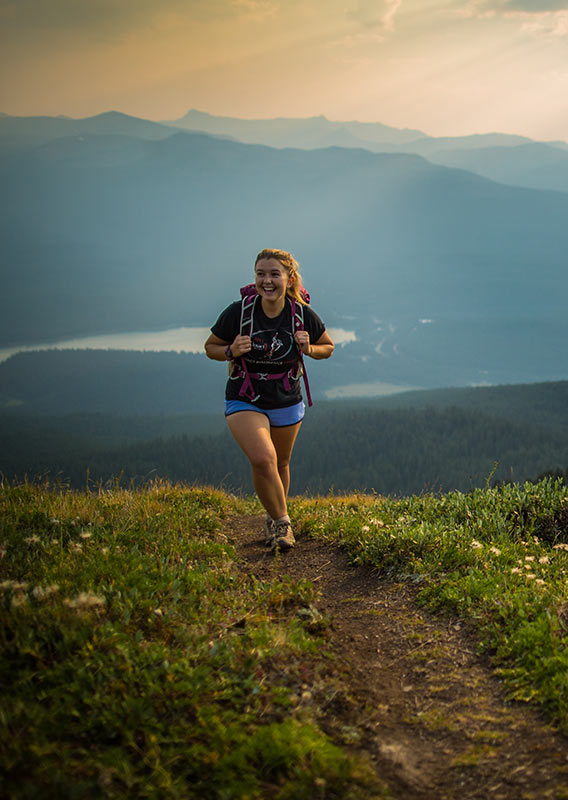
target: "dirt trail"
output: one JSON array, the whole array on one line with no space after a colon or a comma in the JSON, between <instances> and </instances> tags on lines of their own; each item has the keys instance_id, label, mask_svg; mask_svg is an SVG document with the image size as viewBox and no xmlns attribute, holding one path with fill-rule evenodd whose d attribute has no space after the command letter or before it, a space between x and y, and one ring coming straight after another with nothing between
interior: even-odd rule
<instances>
[{"instance_id":1,"label":"dirt trail","mask_svg":"<svg viewBox=\"0 0 568 800\"><path fill-rule=\"evenodd\" d=\"M319 724L333 736L340 732L343 745L350 734L354 749L367 755L397 800L568 800L568 739L554 732L537 711L523 704L506 702L500 682L492 674L488 662L477 656L475 639L461 620L434 618L416 606L411 587L383 580L375 572L365 567L352 568L341 550L301 535L295 549L275 559L266 549L261 538L261 518L241 517L232 522L229 534L238 551L244 570L264 580L283 575L313 581L318 590L317 610L332 618L326 649L333 653L336 673L344 688L331 703L320 704ZM313 691L314 704L318 704L317 688Z\"/></svg>"}]
</instances>

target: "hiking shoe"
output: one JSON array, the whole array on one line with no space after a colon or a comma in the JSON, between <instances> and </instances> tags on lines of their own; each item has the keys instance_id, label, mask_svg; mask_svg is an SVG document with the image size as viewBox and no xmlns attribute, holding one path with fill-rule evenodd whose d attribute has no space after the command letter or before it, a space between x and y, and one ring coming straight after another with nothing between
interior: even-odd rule
<instances>
[{"instance_id":1,"label":"hiking shoe","mask_svg":"<svg viewBox=\"0 0 568 800\"><path fill-rule=\"evenodd\" d=\"M265 545L271 546L273 542L275 534L275 524L271 517L267 514L265 517L263 529L264 541Z\"/></svg>"},{"instance_id":2,"label":"hiking shoe","mask_svg":"<svg viewBox=\"0 0 568 800\"><path fill-rule=\"evenodd\" d=\"M287 550L295 546L295 539L291 524L288 522L282 522L274 525L274 537L271 546L271 550Z\"/></svg>"}]
</instances>

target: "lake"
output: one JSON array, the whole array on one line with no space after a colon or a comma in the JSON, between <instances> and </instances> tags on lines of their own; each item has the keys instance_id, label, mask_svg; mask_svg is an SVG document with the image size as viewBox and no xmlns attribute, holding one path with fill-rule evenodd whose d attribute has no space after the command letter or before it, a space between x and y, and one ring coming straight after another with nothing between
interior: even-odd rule
<instances>
[{"instance_id":1,"label":"lake","mask_svg":"<svg viewBox=\"0 0 568 800\"><path fill-rule=\"evenodd\" d=\"M111 349L145 351L165 351L203 353L203 345L210 332L210 328L202 327L181 327L166 330L151 332L136 332L102 335L62 340L54 342L0 349L0 362L7 360L11 356L21 352L54 349ZM348 343L356 341L355 331L349 331L339 328L329 328L330 335L338 345L343 346Z\"/></svg>"}]
</instances>

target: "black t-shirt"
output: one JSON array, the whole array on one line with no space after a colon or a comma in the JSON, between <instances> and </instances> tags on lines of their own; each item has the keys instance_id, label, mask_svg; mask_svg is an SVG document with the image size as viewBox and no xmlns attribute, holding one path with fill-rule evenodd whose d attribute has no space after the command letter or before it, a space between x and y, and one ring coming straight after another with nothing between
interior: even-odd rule
<instances>
[{"instance_id":1,"label":"black t-shirt","mask_svg":"<svg viewBox=\"0 0 568 800\"><path fill-rule=\"evenodd\" d=\"M271 318L265 315L259 298L255 304L251 340L253 349L244 356L249 373L275 374L286 373L297 366L299 358L299 350L293 338L290 300L287 297L285 306L279 317ZM261 396L254 402L258 407L267 409L291 406L301 401L302 397L299 380L289 380L291 389L287 390L282 379L258 380L252 378L255 391ZM240 332L241 301L236 301L226 308L211 329L213 335L231 344ZM308 332L311 344L317 342L325 330L325 325L316 313L308 306L303 305L304 328ZM243 400L250 403L250 398L240 396L239 392L243 383L243 377L230 377L227 383L225 395L227 400ZM249 331L244 331L242 335L247 335Z\"/></svg>"}]
</instances>

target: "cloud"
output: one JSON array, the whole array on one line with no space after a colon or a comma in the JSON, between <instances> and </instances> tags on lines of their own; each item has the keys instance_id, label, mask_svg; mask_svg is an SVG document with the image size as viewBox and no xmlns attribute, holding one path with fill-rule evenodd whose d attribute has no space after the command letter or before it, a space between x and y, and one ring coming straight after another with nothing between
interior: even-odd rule
<instances>
[{"instance_id":1,"label":"cloud","mask_svg":"<svg viewBox=\"0 0 568 800\"><path fill-rule=\"evenodd\" d=\"M568 2L565 0L503 0L502 4L497 2L497 6L501 5L505 11L517 11L527 13L531 13L540 14L546 12L568 10Z\"/></svg>"},{"instance_id":2,"label":"cloud","mask_svg":"<svg viewBox=\"0 0 568 800\"><path fill-rule=\"evenodd\" d=\"M398 10L403 0L356 0L353 7L346 11L346 15L349 20L354 21L366 28L375 29L381 32L389 32L393 30L395 25L395 18Z\"/></svg>"},{"instance_id":3,"label":"cloud","mask_svg":"<svg viewBox=\"0 0 568 800\"><path fill-rule=\"evenodd\" d=\"M472 0L466 5L466 9L469 14L481 14L485 16L493 16L499 14L518 14L522 15L531 14L539 15L568 10L568 0Z\"/></svg>"},{"instance_id":4,"label":"cloud","mask_svg":"<svg viewBox=\"0 0 568 800\"><path fill-rule=\"evenodd\" d=\"M467 4L456 11L460 16L487 19L500 17L502 19L516 21L520 24L521 30L530 34L551 37L568 37L568 0L469 0Z\"/></svg>"}]
</instances>

